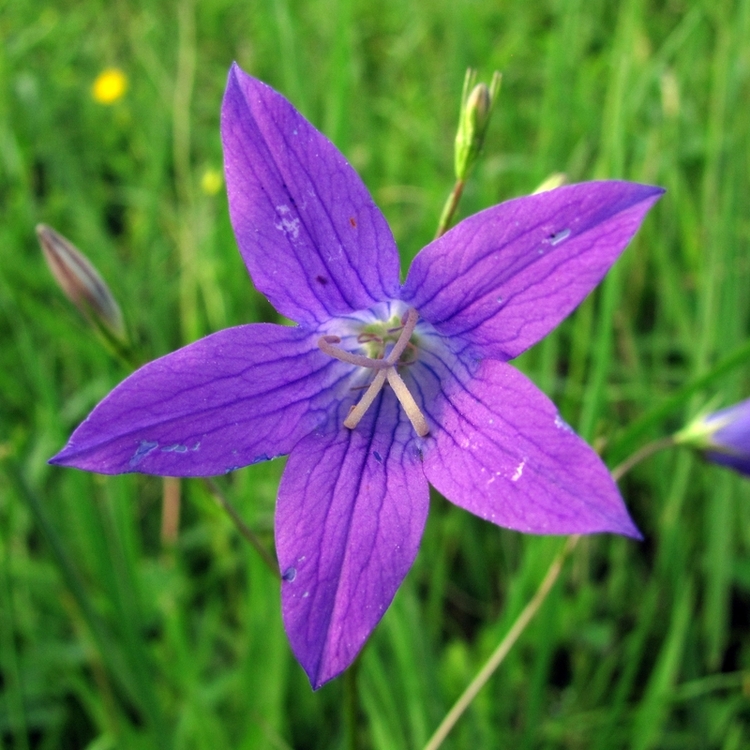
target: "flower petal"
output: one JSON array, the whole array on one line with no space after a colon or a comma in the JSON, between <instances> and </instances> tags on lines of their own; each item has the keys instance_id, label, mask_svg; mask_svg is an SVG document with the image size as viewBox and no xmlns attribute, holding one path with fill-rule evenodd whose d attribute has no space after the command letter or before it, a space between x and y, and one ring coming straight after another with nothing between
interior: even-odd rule
<instances>
[{"instance_id":1,"label":"flower petal","mask_svg":"<svg viewBox=\"0 0 750 750\"><path fill-rule=\"evenodd\" d=\"M351 369L320 353L314 337L302 329L266 324L257 324L225 329L143 366L111 392L76 430L65 448L50 462L106 474L134 471L167 476L205 476L218 474L289 452L296 442L326 420L332 397L328 391Z\"/></svg>"},{"instance_id":2,"label":"flower petal","mask_svg":"<svg viewBox=\"0 0 750 750\"><path fill-rule=\"evenodd\" d=\"M399 258L391 230L360 178L333 144L307 121L282 95L246 74L235 64L231 69L222 108L222 137L231 220L241 253L257 289L266 295L279 312L304 325L323 321L333 316L371 307L374 303L399 296Z\"/></svg>"},{"instance_id":3,"label":"flower petal","mask_svg":"<svg viewBox=\"0 0 750 750\"><path fill-rule=\"evenodd\" d=\"M612 532L640 538L608 470L595 452L562 421L554 405L529 379L509 365L491 359L478 363L473 374L461 368L457 361L449 362L450 372L434 358L431 368L442 381L442 396L433 396L427 419L440 427L426 441L424 467L426 477L447 499L477 515L498 525L528 533L557 534Z\"/></svg>"},{"instance_id":4,"label":"flower petal","mask_svg":"<svg viewBox=\"0 0 750 750\"><path fill-rule=\"evenodd\" d=\"M717 429L711 437L710 442L720 449L739 455L750 456L750 398L741 402L720 410L708 416L705 421L708 427L716 425Z\"/></svg>"},{"instance_id":5,"label":"flower petal","mask_svg":"<svg viewBox=\"0 0 750 750\"><path fill-rule=\"evenodd\" d=\"M736 455L711 451L706 451L704 455L706 459L712 462L732 469L742 474L750 475L750 457L746 454L740 455Z\"/></svg>"},{"instance_id":6,"label":"flower petal","mask_svg":"<svg viewBox=\"0 0 750 750\"><path fill-rule=\"evenodd\" d=\"M296 656L316 689L350 665L389 605L397 589L415 559L427 515L429 500L428 486L422 470L417 441L391 390L386 390L378 398L354 430L343 428L312 433L293 448L281 480L276 513L276 548L283 577L282 598L285 627ZM347 415L341 410L339 426Z\"/></svg>"},{"instance_id":7,"label":"flower petal","mask_svg":"<svg viewBox=\"0 0 750 750\"><path fill-rule=\"evenodd\" d=\"M660 188L619 181L583 183L509 201L467 218L442 237L424 248L413 261L401 297L445 336L461 336L471 347L476 358L512 359L538 341L563 320L599 282L633 236L647 212L664 191Z\"/></svg>"}]
</instances>

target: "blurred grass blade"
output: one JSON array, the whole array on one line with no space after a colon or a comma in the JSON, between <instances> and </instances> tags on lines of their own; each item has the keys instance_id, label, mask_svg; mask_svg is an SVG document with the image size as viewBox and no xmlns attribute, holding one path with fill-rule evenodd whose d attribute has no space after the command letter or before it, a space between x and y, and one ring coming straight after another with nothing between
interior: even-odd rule
<instances>
[{"instance_id":1,"label":"blurred grass blade","mask_svg":"<svg viewBox=\"0 0 750 750\"><path fill-rule=\"evenodd\" d=\"M133 707L150 722L160 737L164 737L162 722L157 700L148 681L140 678L139 670L133 670L110 632L97 613L86 591L85 586L67 553L61 538L48 518L42 501L26 481L20 468L12 457L4 457L2 464L6 475L17 492L27 505L50 547L57 567L67 587L81 611L95 641L101 658Z\"/></svg>"}]
</instances>

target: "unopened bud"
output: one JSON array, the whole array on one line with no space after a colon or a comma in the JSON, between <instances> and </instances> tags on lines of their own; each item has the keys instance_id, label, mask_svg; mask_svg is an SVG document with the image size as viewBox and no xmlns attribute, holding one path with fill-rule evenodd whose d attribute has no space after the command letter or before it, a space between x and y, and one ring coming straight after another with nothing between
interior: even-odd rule
<instances>
[{"instance_id":1,"label":"unopened bud","mask_svg":"<svg viewBox=\"0 0 750 750\"><path fill-rule=\"evenodd\" d=\"M39 223L36 230L46 261L56 281L67 297L96 328L101 329L123 344L128 340L121 311L109 288L90 261L68 240L50 227Z\"/></svg>"},{"instance_id":2,"label":"unopened bud","mask_svg":"<svg viewBox=\"0 0 750 750\"><path fill-rule=\"evenodd\" d=\"M558 188L567 183L567 174L558 172L550 175L534 190L533 194L537 194L550 191Z\"/></svg>"},{"instance_id":3,"label":"unopened bud","mask_svg":"<svg viewBox=\"0 0 750 750\"><path fill-rule=\"evenodd\" d=\"M700 415L674 436L675 443L700 451L707 460L733 469L741 473L750 475L750 399L715 412Z\"/></svg>"},{"instance_id":4,"label":"unopened bud","mask_svg":"<svg viewBox=\"0 0 750 750\"><path fill-rule=\"evenodd\" d=\"M484 139L501 82L501 73L495 72L489 87L483 83L476 84L476 71L468 69L465 79L458 128L455 144L455 173L458 180L465 180L476 162L482 147Z\"/></svg>"}]
</instances>

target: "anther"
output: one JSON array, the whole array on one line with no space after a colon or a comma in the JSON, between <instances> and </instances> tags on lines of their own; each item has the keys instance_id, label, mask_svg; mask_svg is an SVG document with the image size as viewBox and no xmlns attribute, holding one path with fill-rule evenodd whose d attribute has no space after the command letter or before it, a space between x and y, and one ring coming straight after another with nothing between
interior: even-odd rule
<instances>
[{"instance_id":1,"label":"anther","mask_svg":"<svg viewBox=\"0 0 750 750\"><path fill-rule=\"evenodd\" d=\"M358 343L369 343L374 341L380 344L384 343L382 338L373 333L362 333L357 336Z\"/></svg>"}]
</instances>

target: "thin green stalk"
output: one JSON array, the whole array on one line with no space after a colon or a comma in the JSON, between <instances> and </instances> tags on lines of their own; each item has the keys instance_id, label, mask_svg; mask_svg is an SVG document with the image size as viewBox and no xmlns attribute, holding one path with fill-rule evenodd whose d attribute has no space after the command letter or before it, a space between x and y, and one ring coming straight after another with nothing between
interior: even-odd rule
<instances>
[{"instance_id":1,"label":"thin green stalk","mask_svg":"<svg viewBox=\"0 0 750 750\"><path fill-rule=\"evenodd\" d=\"M649 443L641 448L612 470L612 475L616 482L632 468L647 458L662 450L675 446L675 441L673 436L669 436Z\"/></svg>"},{"instance_id":2,"label":"thin green stalk","mask_svg":"<svg viewBox=\"0 0 750 750\"><path fill-rule=\"evenodd\" d=\"M445 204L439 220L438 227L435 238L436 239L440 237L450 228L453 218L458 207L465 184L464 180L458 179Z\"/></svg>"},{"instance_id":3,"label":"thin green stalk","mask_svg":"<svg viewBox=\"0 0 750 750\"><path fill-rule=\"evenodd\" d=\"M516 619L508 632L498 645L493 653L450 710L424 748L424 750L438 750L455 724L472 702L481 689L495 672L546 599L561 571L564 563L580 539L580 535L573 535L568 538L563 548L554 559L535 594Z\"/></svg>"},{"instance_id":4,"label":"thin green stalk","mask_svg":"<svg viewBox=\"0 0 750 750\"><path fill-rule=\"evenodd\" d=\"M231 504L215 481L211 477L207 477L203 480L217 502L231 518L242 535L258 553L268 568L273 572L276 577L280 577L278 565L272 556L265 547L257 535L249 528L233 505Z\"/></svg>"},{"instance_id":5,"label":"thin green stalk","mask_svg":"<svg viewBox=\"0 0 750 750\"><path fill-rule=\"evenodd\" d=\"M745 364L750 358L750 340L742 344L721 360L709 371L681 388L662 403L633 422L627 429L608 449L606 453L610 460L617 461L633 444L653 427L680 407L684 405L692 395L705 388L736 368Z\"/></svg>"},{"instance_id":6,"label":"thin green stalk","mask_svg":"<svg viewBox=\"0 0 750 750\"><path fill-rule=\"evenodd\" d=\"M452 707L425 746L423 750L438 750L452 729L482 688L493 675L545 601L562 571L563 565L580 540L581 535L573 535L568 537L562 549L553 560L535 594L521 612L489 658ZM641 461L661 450L674 445L674 441L669 437L646 445L612 471L613 480L617 481Z\"/></svg>"}]
</instances>

